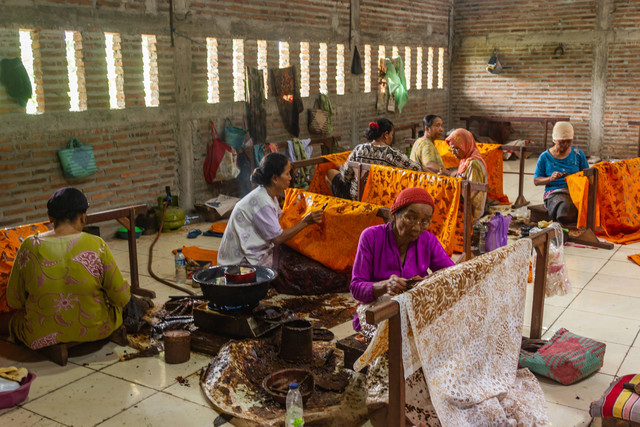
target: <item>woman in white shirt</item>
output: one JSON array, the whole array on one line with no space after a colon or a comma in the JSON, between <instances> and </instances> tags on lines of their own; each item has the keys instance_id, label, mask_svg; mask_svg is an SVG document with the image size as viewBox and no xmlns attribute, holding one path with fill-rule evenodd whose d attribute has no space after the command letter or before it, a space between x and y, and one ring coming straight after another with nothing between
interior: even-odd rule
<instances>
[{"instance_id":1,"label":"woman in white shirt","mask_svg":"<svg viewBox=\"0 0 640 427\"><path fill-rule=\"evenodd\" d=\"M259 166L252 172L251 181L258 186L237 203L233 210L223 236L218 255L218 265L225 265L240 264L245 257L251 265L259 265L267 267L273 267L273 250L275 246L292 238L308 225L321 222L323 211L319 210L311 212L295 225L283 230L278 220L282 214L276 195L288 188L291 180L291 164L285 155L278 153L271 153L262 159Z\"/></svg>"}]
</instances>

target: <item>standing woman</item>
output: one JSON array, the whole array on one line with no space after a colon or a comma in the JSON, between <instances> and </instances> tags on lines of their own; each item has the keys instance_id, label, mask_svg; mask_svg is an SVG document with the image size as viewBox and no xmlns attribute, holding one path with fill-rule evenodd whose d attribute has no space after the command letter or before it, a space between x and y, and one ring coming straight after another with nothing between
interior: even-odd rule
<instances>
[{"instance_id":1,"label":"standing woman","mask_svg":"<svg viewBox=\"0 0 640 427\"><path fill-rule=\"evenodd\" d=\"M326 178L334 196L354 200L358 200L358 187L355 172L346 164L350 161L372 164L376 164L418 171L422 171L422 166L411 160L404 154L391 146L394 140L394 124L386 118L382 118L370 123L365 133L365 137L369 142L360 144L353 149L347 161L340 170L328 170Z\"/></svg>"},{"instance_id":2,"label":"standing woman","mask_svg":"<svg viewBox=\"0 0 640 427\"><path fill-rule=\"evenodd\" d=\"M425 133L423 137L416 139L411 149L410 159L422 165L424 171L433 173L449 175L445 168L441 157L434 144L434 141L442 139L444 135L443 119L437 115L429 114L423 120Z\"/></svg>"},{"instance_id":3,"label":"standing woman","mask_svg":"<svg viewBox=\"0 0 640 427\"><path fill-rule=\"evenodd\" d=\"M486 169L486 165L477 147L472 134L465 129L460 128L453 131L446 141L449 145L451 151L454 155L460 161L456 176L471 182L486 184L488 181ZM483 215L485 206L487 192L472 191L471 194L473 217L475 221Z\"/></svg>"},{"instance_id":4,"label":"standing woman","mask_svg":"<svg viewBox=\"0 0 640 427\"><path fill-rule=\"evenodd\" d=\"M283 230L279 223L279 219L282 213L276 196L288 188L291 180L291 164L285 155L278 153L270 153L262 159L259 165L252 174L250 181L258 186L237 203L233 210L222 238L218 254L218 264L223 265L240 264L245 257L250 264L268 267L273 267L273 251L275 246L292 238L308 225L320 223L322 219L323 210L318 210L311 212L295 225Z\"/></svg>"}]
</instances>

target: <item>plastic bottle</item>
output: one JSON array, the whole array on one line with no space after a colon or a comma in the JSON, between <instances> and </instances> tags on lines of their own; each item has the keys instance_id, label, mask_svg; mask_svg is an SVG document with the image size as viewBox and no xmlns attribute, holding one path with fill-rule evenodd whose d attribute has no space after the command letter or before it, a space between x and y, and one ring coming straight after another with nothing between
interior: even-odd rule
<instances>
[{"instance_id":1,"label":"plastic bottle","mask_svg":"<svg viewBox=\"0 0 640 427\"><path fill-rule=\"evenodd\" d=\"M285 427L300 427L304 425L303 416L303 400L297 383L294 382L289 384L289 389L286 400L286 406Z\"/></svg>"},{"instance_id":2,"label":"plastic bottle","mask_svg":"<svg viewBox=\"0 0 640 427\"><path fill-rule=\"evenodd\" d=\"M185 257L182 252L182 249L178 249L175 258L175 278L176 284L181 285L185 284L186 280L186 262Z\"/></svg>"},{"instance_id":3,"label":"plastic bottle","mask_svg":"<svg viewBox=\"0 0 640 427\"><path fill-rule=\"evenodd\" d=\"M486 225L482 222L482 226L479 231L479 244L478 242L479 249L479 253L482 254L486 252L486 238L488 229Z\"/></svg>"}]
</instances>

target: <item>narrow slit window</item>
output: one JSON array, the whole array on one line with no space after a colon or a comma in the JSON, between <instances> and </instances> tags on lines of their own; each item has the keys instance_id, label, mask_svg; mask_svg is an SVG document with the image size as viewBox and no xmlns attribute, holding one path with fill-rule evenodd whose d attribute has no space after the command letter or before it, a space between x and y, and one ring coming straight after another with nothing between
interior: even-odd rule
<instances>
[{"instance_id":1,"label":"narrow slit window","mask_svg":"<svg viewBox=\"0 0 640 427\"><path fill-rule=\"evenodd\" d=\"M433 89L433 74L434 70L433 68L434 54L433 47L429 47L428 50L427 72L427 88L429 89Z\"/></svg>"},{"instance_id":2,"label":"narrow slit window","mask_svg":"<svg viewBox=\"0 0 640 427\"><path fill-rule=\"evenodd\" d=\"M158 66L157 65L157 56L156 35L141 35L142 40L143 74L143 81L145 96L145 105L148 107L155 107L159 106Z\"/></svg>"},{"instance_id":3,"label":"narrow slit window","mask_svg":"<svg viewBox=\"0 0 640 427\"><path fill-rule=\"evenodd\" d=\"M300 42L300 93L301 97L308 97L310 94L310 59L309 42Z\"/></svg>"},{"instance_id":4,"label":"narrow slit window","mask_svg":"<svg viewBox=\"0 0 640 427\"><path fill-rule=\"evenodd\" d=\"M372 77L371 72L371 45L366 44L364 47L364 92L369 94L371 91L371 81Z\"/></svg>"},{"instance_id":5,"label":"narrow slit window","mask_svg":"<svg viewBox=\"0 0 640 427\"><path fill-rule=\"evenodd\" d=\"M70 111L85 111L87 107L86 90L84 72L84 68L82 56L82 44L81 33L74 31L65 31L66 56L67 62L67 69L69 85Z\"/></svg>"},{"instance_id":6,"label":"narrow slit window","mask_svg":"<svg viewBox=\"0 0 640 427\"><path fill-rule=\"evenodd\" d=\"M411 87L411 48L407 46L406 45L405 50L404 67L406 84L406 88L408 91Z\"/></svg>"},{"instance_id":7,"label":"narrow slit window","mask_svg":"<svg viewBox=\"0 0 640 427\"><path fill-rule=\"evenodd\" d=\"M110 109L121 109L125 108L123 69L121 50L121 39L119 33L105 33L105 48L107 68L107 76L109 91Z\"/></svg>"},{"instance_id":8,"label":"narrow slit window","mask_svg":"<svg viewBox=\"0 0 640 427\"><path fill-rule=\"evenodd\" d=\"M345 72L344 74L345 61L344 44L337 44L336 49L336 93L339 95L345 95Z\"/></svg>"},{"instance_id":9,"label":"narrow slit window","mask_svg":"<svg viewBox=\"0 0 640 427\"><path fill-rule=\"evenodd\" d=\"M208 93L207 102L212 104L220 102L219 81L218 51L218 43L216 38L207 38L207 67L208 89Z\"/></svg>"},{"instance_id":10,"label":"narrow slit window","mask_svg":"<svg viewBox=\"0 0 640 427\"><path fill-rule=\"evenodd\" d=\"M42 86L41 78L36 78L35 67L36 69L36 63L35 58L37 54L34 50L32 32L31 30L19 29L19 37L22 62L27 72L32 88L32 97L27 101L26 110L26 114L40 114L44 111L44 106L39 104L38 98L38 94L41 90Z\"/></svg>"},{"instance_id":11,"label":"narrow slit window","mask_svg":"<svg viewBox=\"0 0 640 427\"><path fill-rule=\"evenodd\" d=\"M441 89L443 88L444 78L444 48L439 48L438 53L438 88Z\"/></svg>"},{"instance_id":12,"label":"narrow slit window","mask_svg":"<svg viewBox=\"0 0 640 427\"><path fill-rule=\"evenodd\" d=\"M245 81L244 58L244 40L240 39L233 39L232 47L233 53L233 79L234 101L245 101Z\"/></svg>"},{"instance_id":13,"label":"narrow slit window","mask_svg":"<svg viewBox=\"0 0 640 427\"><path fill-rule=\"evenodd\" d=\"M323 94L328 94L328 49L326 43L320 43L319 46L319 92Z\"/></svg>"},{"instance_id":14,"label":"narrow slit window","mask_svg":"<svg viewBox=\"0 0 640 427\"><path fill-rule=\"evenodd\" d=\"M280 41L279 44L279 68L285 68L290 66L289 49L289 43Z\"/></svg>"},{"instance_id":15,"label":"narrow slit window","mask_svg":"<svg viewBox=\"0 0 640 427\"><path fill-rule=\"evenodd\" d=\"M399 50L397 46L392 46L392 55L391 59L395 58L399 56Z\"/></svg>"},{"instance_id":16,"label":"narrow slit window","mask_svg":"<svg viewBox=\"0 0 640 427\"><path fill-rule=\"evenodd\" d=\"M378 74L380 74L380 70L383 69L386 56L385 47L380 45L378 48Z\"/></svg>"},{"instance_id":17,"label":"narrow slit window","mask_svg":"<svg viewBox=\"0 0 640 427\"><path fill-rule=\"evenodd\" d=\"M264 90L265 98L268 98L268 88L269 90L268 81L268 73L267 50L267 40L257 40L257 65L259 70L262 70L263 74Z\"/></svg>"},{"instance_id":18,"label":"narrow slit window","mask_svg":"<svg viewBox=\"0 0 640 427\"><path fill-rule=\"evenodd\" d=\"M422 75L423 67L422 69L423 53L423 48L421 47L417 47L416 50L416 89L421 91L422 87Z\"/></svg>"}]
</instances>

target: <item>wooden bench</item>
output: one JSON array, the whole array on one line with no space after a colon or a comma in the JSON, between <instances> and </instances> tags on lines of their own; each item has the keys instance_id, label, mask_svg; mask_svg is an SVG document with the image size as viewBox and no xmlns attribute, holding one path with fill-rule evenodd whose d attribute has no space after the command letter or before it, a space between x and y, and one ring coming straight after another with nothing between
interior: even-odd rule
<instances>
[{"instance_id":1,"label":"wooden bench","mask_svg":"<svg viewBox=\"0 0 640 427\"><path fill-rule=\"evenodd\" d=\"M459 119L465 121L465 127L468 131L471 123L476 122L481 125L491 122L502 123L508 122L539 123L544 127L544 134L543 145L545 151L547 146L548 126L551 122L554 126L557 121L570 121L570 117L520 117L516 116L508 117L473 116L468 117L462 117Z\"/></svg>"},{"instance_id":2,"label":"wooden bench","mask_svg":"<svg viewBox=\"0 0 640 427\"><path fill-rule=\"evenodd\" d=\"M377 325L384 320L389 320L388 346L389 350L389 395L387 417L387 425L405 427L405 385L402 355L402 337L398 302L391 300L376 305L366 311L366 322L372 325ZM530 338L538 339L541 337L544 306L544 296L546 284L547 264L550 242L556 233L551 229L547 229L530 237L537 256L531 319Z\"/></svg>"}]
</instances>

